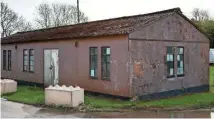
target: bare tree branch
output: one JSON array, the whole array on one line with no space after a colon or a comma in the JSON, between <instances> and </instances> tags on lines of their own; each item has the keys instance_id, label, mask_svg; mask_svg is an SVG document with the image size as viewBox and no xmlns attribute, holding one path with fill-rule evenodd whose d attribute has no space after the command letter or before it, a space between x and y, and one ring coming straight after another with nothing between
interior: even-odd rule
<instances>
[{"instance_id":1,"label":"bare tree branch","mask_svg":"<svg viewBox=\"0 0 214 119\"><path fill-rule=\"evenodd\" d=\"M77 10L76 6L74 6L66 4L61 4L55 3L51 4L43 3L44 4L40 4L37 10L38 18L37 16L36 21L38 24L39 28L44 28L55 27L65 25L74 24L78 23L77 20ZM80 22L84 22L88 21L88 17L86 17L84 13L81 10L80 12Z\"/></svg>"},{"instance_id":2,"label":"bare tree branch","mask_svg":"<svg viewBox=\"0 0 214 119\"><path fill-rule=\"evenodd\" d=\"M33 30L33 28L30 22L28 22L22 17L20 17L17 21L17 27L18 31L23 32L21 31L26 31Z\"/></svg>"},{"instance_id":3,"label":"bare tree branch","mask_svg":"<svg viewBox=\"0 0 214 119\"><path fill-rule=\"evenodd\" d=\"M208 20L210 19L209 12L206 10L201 9L197 8L195 8L195 10L194 8L192 12L193 20L197 21L201 21Z\"/></svg>"},{"instance_id":4,"label":"bare tree branch","mask_svg":"<svg viewBox=\"0 0 214 119\"><path fill-rule=\"evenodd\" d=\"M0 14L1 20L1 38L4 37L8 36L13 33L17 31L21 31L30 30L30 28L32 28L30 24L31 23L26 22L26 21L23 17L19 17L17 13L10 9L6 3L2 2L1 3ZM21 29L23 30L20 30Z\"/></svg>"},{"instance_id":5,"label":"bare tree branch","mask_svg":"<svg viewBox=\"0 0 214 119\"><path fill-rule=\"evenodd\" d=\"M52 27L51 18L52 9L51 9L49 4L40 4L38 8L37 7L37 11L38 17L36 18L36 22L39 26L37 27L45 28Z\"/></svg>"}]
</instances>

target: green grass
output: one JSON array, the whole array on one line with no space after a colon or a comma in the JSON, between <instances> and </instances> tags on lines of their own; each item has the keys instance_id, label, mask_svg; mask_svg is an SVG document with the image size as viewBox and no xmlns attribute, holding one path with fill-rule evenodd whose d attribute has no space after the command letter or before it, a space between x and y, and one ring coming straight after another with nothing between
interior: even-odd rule
<instances>
[{"instance_id":1,"label":"green grass","mask_svg":"<svg viewBox=\"0 0 214 119\"><path fill-rule=\"evenodd\" d=\"M18 86L17 91L16 93L13 93L1 96L9 100L13 101L20 102L28 104L40 105L44 104L44 92L42 88L35 87L25 86Z\"/></svg>"},{"instance_id":2,"label":"green grass","mask_svg":"<svg viewBox=\"0 0 214 119\"><path fill-rule=\"evenodd\" d=\"M102 96L98 96L86 95L85 98L85 105L89 107L95 108L106 109L131 108L129 107L136 108L145 108L149 107L168 108L194 108L203 107L211 105L214 106L214 94L210 92L211 93L200 93L182 96L165 99L158 100L152 101L146 101L148 102L142 101L136 102L126 101L118 99L114 99ZM44 103L44 91L40 88L25 86L19 86L17 92L15 93L4 95L2 96L5 98L12 101L20 102L28 104L43 105Z\"/></svg>"},{"instance_id":3,"label":"green grass","mask_svg":"<svg viewBox=\"0 0 214 119\"><path fill-rule=\"evenodd\" d=\"M186 95L170 98L151 101L146 101L148 102L142 101L136 102L126 101L118 99L113 99L108 97L100 96L85 95L85 105L89 107L96 108L106 109L125 108L131 108L129 107L136 108L159 107L160 108L197 108L209 106L214 106L214 93L211 92L206 92L208 93L201 93ZM12 101L20 102L29 104L42 105L44 104L44 90L40 88L36 87L22 86L18 86L17 92L15 93L4 95L2 96L5 98ZM214 67L210 67L210 84L214 84ZM211 91L213 91L214 92L214 86L211 86Z\"/></svg>"},{"instance_id":4,"label":"green grass","mask_svg":"<svg viewBox=\"0 0 214 119\"><path fill-rule=\"evenodd\" d=\"M153 107L170 108L197 108L209 106L214 106L214 94L209 92L207 93L200 93L188 95L181 96L165 99L158 100L146 102L139 102L138 106L137 107L145 106L146 107Z\"/></svg>"},{"instance_id":5,"label":"green grass","mask_svg":"<svg viewBox=\"0 0 214 119\"><path fill-rule=\"evenodd\" d=\"M86 95L85 98L85 104L94 108L109 108L107 109L112 108L123 108L130 107L134 106L134 103L130 101L125 101L123 100L110 98L102 96L96 96Z\"/></svg>"},{"instance_id":6,"label":"green grass","mask_svg":"<svg viewBox=\"0 0 214 119\"><path fill-rule=\"evenodd\" d=\"M86 96L86 104L96 108L131 108L129 107L136 108L145 108L149 107L156 108L198 108L208 106L214 106L214 94L212 93L197 93L199 94L194 94L182 96L165 99L156 100L152 101L144 101L134 102L118 100L108 99L102 97L98 97Z\"/></svg>"}]
</instances>

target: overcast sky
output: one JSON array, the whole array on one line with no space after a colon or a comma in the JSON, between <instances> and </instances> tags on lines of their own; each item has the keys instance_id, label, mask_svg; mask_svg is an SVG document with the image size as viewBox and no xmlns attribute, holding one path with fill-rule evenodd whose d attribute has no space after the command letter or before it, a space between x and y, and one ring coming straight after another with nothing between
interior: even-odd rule
<instances>
[{"instance_id":1,"label":"overcast sky","mask_svg":"<svg viewBox=\"0 0 214 119\"><path fill-rule=\"evenodd\" d=\"M91 21L110 18L125 16L140 14L148 13L149 12L153 12L161 10L168 9L176 7L180 7L183 12L187 17L191 18L191 12L193 8L199 8L204 9L209 11L211 16L214 17L214 0L79 0L80 2L80 9L85 12L89 19ZM9 7L11 8L18 13L23 16L28 20L31 21L34 19L35 13L35 7L44 2L44 0L1 0L4 2L8 3ZM47 2L54 3L52 2L61 3L65 3L69 4L76 5L76 0L45 0L45 2Z\"/></svg>"}]
</instances>

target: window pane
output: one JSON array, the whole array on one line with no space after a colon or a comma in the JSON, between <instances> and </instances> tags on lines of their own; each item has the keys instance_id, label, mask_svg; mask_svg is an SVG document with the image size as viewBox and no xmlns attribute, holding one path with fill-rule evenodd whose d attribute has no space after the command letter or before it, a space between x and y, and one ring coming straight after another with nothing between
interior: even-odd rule
<instances>
[{"instance_id":1,"label":"window pane","mask_svg":"<svg viewBox=\"0 0 214 119\"><path fill-rule=\"evenodd\" d=\"M107 56L105 55L103 55L103 62L106 63L107 61Z\"/></svg>"},{"instance_id":2,"label":"window pane","mask_svg":"<svg viewBox=\"0 0 214 119\"><path fill-rule=\"evenodd\" d=\"M173 62L167 62L167 67L169 68L173 68L173 64L174 66Z\"/></svg>"},{"instance_id":3,"label":"window pane","mask_svg":"<svg viewBox=\"0 0 214 119\"><path fill-rule=\"evenodd\" d=\"M180 57L180 61L183 61L183 55L179 55Z\"/></svg>"},{"instance_id":4,"label":"window pane","mask_svg":"<svg viewBox=\"0 0 214 119\"><path fill-rule=\"evenodd\" d=\"M28 65L28 61L24 61L24 65Z\"/></svg>"},{"instance_id":5,"label":"window pane","mask_svg":"<svg viewBox=\"0 0 214 119\"><path fill-rule=\"evenodd\" d=\"M90 55L90 63L93 63L93 55Z\"/></svg>"},{"instance_id":6,"label":"window pane","mask_svg":"<svg viewBox=\"0 0 214 119\"><path fill-rule=\"evenodd\" d=\"M3 55L6 55L6 50L3 50Z\"/></svg>"},{"instance_id":7,"label":"window pane","mask_svg":"<svg viewBox=\"0 0 214 119\"><path fill-rule=\"evenodd\" d=\"M111 60L109 55L103 55L102 58L102 62L106 63L109 62L111 61L109 60Z\"/></svg>"},{"instance_id":8,"label":"window pane","mask_svg":"<svg viewBox=\"0 0 214 119\"><path fill-rule=\"evenodd\" d=\"M110 54L110 48L106 48L106 54Z\"/></svg>"},{"instance_id":9,"label":"window pane","mask_svg":"<svg viewBox=\"0 0 214 119\"><path fill-rule=\"evenodd\" d=\"M110 56L110 47L102 47L101 50L101 55L102 53L101 59L102 63L101 67L102 71L102 78L109 79L110 75L110 59L111 61Z\"/></svg>"},{"instance_id":10,"label":"window pane","mask_svg":"<svg viewBox=\"0 0 214 119\"><path fill-rule=\"evenodd\" d=\"M177 74L180 74L180 68L177 69Z\"/></svg>"},{"instance_id":11,"label":"window pane","mask_svg":"<svg viewBox=\"0 0 214 119\"><path fill-rule=\"evenodd\" d=\"M183 61L180 61L180 67L183 67Z\"/></svg>"},{"instance_id":12,"label":"window pane","mask_svg":"<svg viewBox=\"0 0 214 119\"><path fill-rule=\"evenodd\" d=\"M28 56L24 56L24 61L28 61Z\"/></svg>"},{"instance_id":13,"label":"window pane","mask_svg":"<svg viewBox=\"0 0 214 119\"><path fill-rule=\"evenodd\" d=\"M95 50L94 54L97 55L98 54L97 49L96 47Z\"/></svg>"},{"instance_id":14,"label":"window pane","mask_svg":"<svg viewBox=\"0 0 214 119\"><path fill-rule=\"evenodd\" d=\"M8 64L8 70L11 70L11 64Z\"/></svg>"},{"instance_id":15,"label":"window pane","mask_svg":"<svg viewBox=\"0 0 214 119\"><path fill-rule=\"evenodd\" d=\"M92 77L97 77L96 68L97 70L97 48L95 47L91 47L89 48L90 54L89 52L90 56L89 58L90 62L90 74L88 74Z\"/></svg>"},{"instance_id":16,"label":"window pane","mask_svg":"<svg viewBox=\"0 0 214 119\"><path fill-rule=\"evenodd\" d=\"M172 68L170 68L170 75L174 75L174 69Z\"/></svg>"},{"instance_id":17,"label":"window pane","mask_svg":"<svg viewBox=\"0 0 214 119\"><path fill-rule=\"evenodd\" d=\"M95 62L91 63L91 69L93 69L94 71L95 67L95 63L93 63Z\"/></svg>"},{"instance_id":18,"label":"window pane","mask_svg":"<svg viewBox=\"0 0 214 119\"><path fill-rule=\"evenodd\" d=\"M166 75L170 76L173 76L174 74L174 69L173 68L169 68L168 70L168 74Z\"/></svg>"},{"instance_id":19,"label":"window pane","mask_svg":"<svg viewBox=\"0 0 214 119\"><path fill-rule=\"evenodd\" d=\"M29 52L30 55L34 55L34 50L32 49L30 49Z\"/></svg>"},{"instance_id":20,"label":"window pane","mask_svg":"<svg viewBox=\"0 0 214 119\"><path fill-rule=\"evenodd\" d=\"M4 70L8 69L5 67L7 66L6 59L6 50L3 50L3 63L2 61L3 65L3 70Z\"/></svg>"},{"instance_id":21,"label":"window pane","mask_svg":"<svg viewBox=\"0 0 214 119\"><path fill-rule=\"evenodd\" d=\"M11 56L11 50L8 50L8 55Z\"/></svg>"},{"instance_id":22,"label":"window pane","mask_svg":"<svg viewBox=\"0 0 214 119\"><path fill-rule=\"evenodd\" d=\"M98 56L95 55L91 56L92 63L93 62L97 62L97 57Z\"/></svg>"},{"instance_id":23,"label":"window pane","mask_svg":"<svg viewBox=\"0 0 214 119\"><path fill-rule=\"evenodd\" d=\"M95 54L93 57L93 61L94 63L97 62L97 56Z\"/></svg>"},{"instance_id":24,"label":"window pane","mask_svg":"<svg viewBox=\"0 0 214 119\"><path fill-rule=\"evenodd\" d=\"M106 60L107 58L107 62L110 62L110 56L107 56Z\"/></svg>"},{"instance_id":25,"label":"window pane","mask_svg":"<svg viewBox=\"0 0 214 119\"><path fill-rule=\"evenodd\" d=\"M30 71L34 72L32 71L34 71L34 66L30 66Z\"/></svg>"},{"instance_id":26,"label":"window pane","mask_svg":"<svg viewBox=\"0 0 214 119\"><path fill-rule=\"evenodd\" d=\"M94 70L95 74L95 77L97 77L97 69Z\"/></svg>"},{"instance_id":27,"label":"window pane","mask_svg":"<svg viewBox=\"0 0 214 119\"><path fill-rule=\"evenodd\" d=\"M29 50L25 49L23 51L23 71L27 71L28 61L28 51Z\"/></svg>"},{"instance_id":28,"label":"window pane","mask_svg":"<svg viewBox=\"0 0 214 119\"><path fill-rule=\"evenodd\" d=\"M172 54L171 53L169 61L173 61L174 59Z\"/></svg>"},{"instance_id":29,"label":"window pane","mask_svg":"<svg viewBox=\"0 0 214 119\"><path fill-rule=\"evenodd\" d=\"M107 77L110 77L110 63L108 63L107 66Z\"/></svg>"},{"instance_id":30,"label":"window pane","mask_svg":"<svg viewBox=\"0 0 214 119\"><path fill-rule=\"evenodd\" d=\"M106 68L107 70L106 64L103 63L102 66L102 77L106 77Z\"/></svg>"},{"instance_id":31,"label":"window pane","mask_svg":"<svg viewBox=\"0 0 214 119\"><path fill-rule=\"evenodd\" d=\"M30 59L31 61L34 60L34 56L30 56Z\"/></svg>"},{"instance_id":32,"label":"window pane","mask_svg":"<svg viewBox=\"0 0 214 119\"><path fill-rule=\"evenodd\" d=\"M167 53L173 53L173 47L169 47L171 46L167 47Z\"/></svg>"},{"instance_id":33,"label":"window pane","mask_svg":"<svg viewBox=\"0 0 214 119\"><path fill-rule=\"evenodd\" d=\"M8 70L11 70L11 50L8 50Z\"/></svg>"},{"instance_id":34,"label":"window pane","mask_svg":"<svg viewBox=\"0 0 214 119\"><path fill-rule=\"evenodd\" d=\"M101 53L104 54L106 54L106 48L102 48L102 49Z\"/></svg>"},{"instance_id":35,"label":"window pane","mask_svg":"<svg viewBox=\"0 0 214 119\"><path fill-rule=\"evenodd\" d=\"M180 65L180 61L177 62L177 66L179 69Z\"/></svg>"},{"instance_id":36,"label":"window pane","mask_svg":"<svg viewBox=\"0 0 214 119\"><path fill-rule=\"evenodd\" d=\"M101 61L103 64L105 57L105 55L102 55L101 57Z\"/></svg>"},{"instance_id":37,"label":"window pane","mask_svg":"<svg viewBox=\"0 0 214 119\"><path fill-rule=\"evenodd\" d=\"M90 71L90 76L94 77L95 75L95 71L93 70Z\"/></svg>"},{"instance_id":38,"label":"window pane","mask_svg":"<svg viewBox=\"0 0 214 119\"><path fill-rule=\"evenodd\" d=\"M177 55L177 60L180 61L180 55Z\"/></svg>"},{"instance_id":39,"label":"window pane","mask_svg":"<svg viewBox=\"0 0 214 119\"><path fill-rule=\"evenodd\" d=\"M23 66L23 70L26 71L27 71L27 66Z\"/></svg>"},{"instance_id":40,"label":"window pane","mask_svg":"<svg viewBox=\"0 0 214 119\"><path fill-rule=\"evenodd\" d=\"M178 48L178 54L183 54L183 48Z\"/></svg>"},{"instance_id":41,"label":"window pane","mask_svg":"<svg viewBox=\"0 0 214 119\"><path fill-rule=\"evenodd\" d=\"M97 54L97 48L92 48L93 50L92 49L92 54L95 55Z\"/></svg>"},{"instance_id":42,"label":"window pane","mask_svg":"<svg viewBox=\"0 0 214 119\"><path fill-rule=\"evenodd\" d=\"M97 50L95 49L97 48L90 48L90 53L91 55L95 55Z\"/></svg>"},{"instance_id":43,"label":"window pane","mask_svg":"<svg viewBox=\"0 0 214 119\"><path fill-rule=\"evenodd\" d=\"M104 63L102 63L102 68L103 72L106 72L106 64Z\"/></svg>"},{"instance_id":44,"label":"window pane","mask_svg":"<svg viewBox=\"0 0 214 119\"><path fill-rule=\"evenodd\" d=\"M170 61L170 55L167 54L167 59L165 60Z\"/></svg>"},{"instance_id":45,"label":"window pane","mask_svg":"<svg viewBox=\"0 0 214 119\"><path fill-rule=\"evenodd\" d=\"M34 61L30 61L30 65L34 65Z\"/></svg>"},{"instance_id":46,"label":"window pane","mask_svg":"<svg viewBox=\"0 0 214 119\"><path fill-rule=\"evenodd\" d=\"M24 49L23 53L24 51L24 55L28 55L28 50L26 49Z\"/></svg>"},{"instance_id":47,"label":"window pane","mask_svg":"<svg viewBox=\"0 0 214 119\"><path fill-rule=\"evenodd\" d=\"M167 67L167 77L174 77L174 47L170 46L168 46L167 49L166 53L167 55L166 59ZM178 56L177 59L179 58Z\"/></svg>"},{"instance_id":48,"label":"window pane","mask_svg":"<svg viewBox=\"0 0 214 119\"><path fill-rule=\"evenodd\" d=\"M173 55L174 54L167 54L167 61L173 61L174 60Z\"/></svg>"},{"instance_id":49,"label":"window pane","mask_svg":"<svg viewBox=\"0 0 214 119\"><path fill-rule=\"evenodd\" d=\"M180 74L184 74L183 68L180 68Z\"/></svg>"},{"instance_id":50,"label":"window pane","mask_svg":"<svg viewBox=\"0 0 214 119\"><path fill-rule=\"evenodd\" d=\"M184 48L180 47L178 47L178 53L177 57L179 57L179 59L177 61L177 75L183 75L184 73L184 62L183 64L184 56Z\"/></svg>"}]
</instances>

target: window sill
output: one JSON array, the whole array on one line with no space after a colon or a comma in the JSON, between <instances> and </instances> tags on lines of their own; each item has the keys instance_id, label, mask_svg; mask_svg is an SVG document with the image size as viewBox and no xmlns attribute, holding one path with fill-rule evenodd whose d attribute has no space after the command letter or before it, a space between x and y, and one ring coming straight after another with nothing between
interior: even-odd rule
<instances>
[{"instance_id":1,"label":"window sill","mask_svg":"<svg viewBox=\"0 0 214 119\"><path fill-rule=\"evenodd\" d=\"M184 77L186 75L183 74L181 75L177 75L177 77Z\"/></svg>"},{"instance_id":2,"label":"window sill","mask_svg":"<svg viewBox=\"0 0 214 119\"><path fill-rule=\"evenodd\" d=\"M24 71L22 72L29 73L34 73L34 71Z\"/></svg>"},{"instance_id":3,"label":"window sill","mask_svg":"<svg viewBox=\"0 0 214 119\"><path fill-rule=\"evenodd\" d=\"M174 74L173 76L167 76L167 78L175 78Z\"/></svg>"},{"instance_id":4,"label":"window sill","mask_svg":"<svg viewBox=\"0 0 214 119\"><path fill-rule=\"evenodd\" d=\"M98 77L90 77L90 79L98 79Z\"/></svg>"},{"instance_id":5,"label":"window sill","mask_svg":"<svg viewBox=\"0 0 214 119\"><path fill-rule=\"evenodd\" d=\"M176 77L174 75L172 76L168 76L167 79L169 81L174 81Z\"/></svg>"},{"instance_id":6,"label":"window sill","mask_svg":"<svg viewBox=\"0 0 214 119\"><path fill-rule=\"evenodd\" d=\"M9 70L3 69L3 71L11 71L13 70Z\"/></svg>"},{"instance_id":7,"label":"window sill","mask_svg":"<svg viewBox=\"0 0 214 119\"><path fill-rule=\"evenodd\" d=\"M104 78L103 76L102 80L110 81L110 78Z\"/></svg>"}]
</instances>

